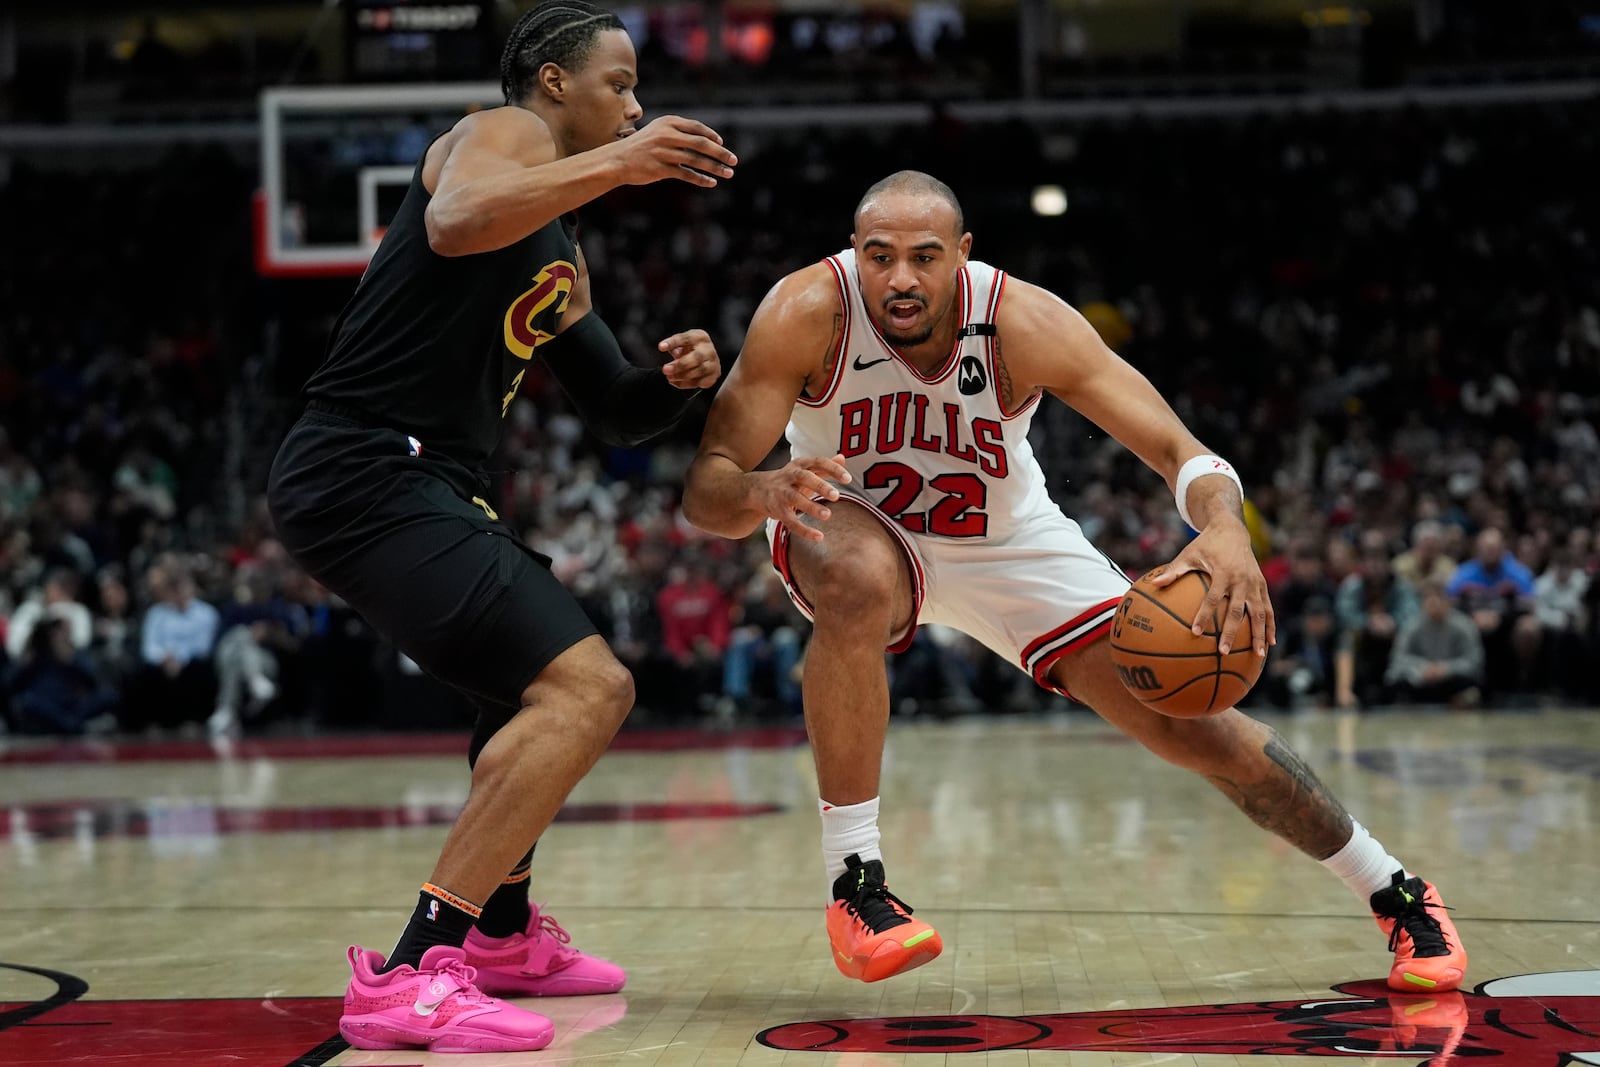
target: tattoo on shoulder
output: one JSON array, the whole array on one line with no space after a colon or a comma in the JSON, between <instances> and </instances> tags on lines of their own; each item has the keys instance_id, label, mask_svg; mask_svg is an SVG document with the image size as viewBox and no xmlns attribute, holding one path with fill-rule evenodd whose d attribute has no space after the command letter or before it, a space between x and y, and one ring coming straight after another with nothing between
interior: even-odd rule
<instances>
[{"instance_id":1,"label":"tattoo on shoulder","mask_svg":"<svg viewBox=\"0 0 1600 1067\"><path fill-rule=\"evenodd\" d=\"M809 376L805 384L805 393L813 398L826 391L827 383L831 380L840 343L843 326L843 313L834 313L830 338L825 351L819 380L814 385Z\"/></svg>"}]
</instances>

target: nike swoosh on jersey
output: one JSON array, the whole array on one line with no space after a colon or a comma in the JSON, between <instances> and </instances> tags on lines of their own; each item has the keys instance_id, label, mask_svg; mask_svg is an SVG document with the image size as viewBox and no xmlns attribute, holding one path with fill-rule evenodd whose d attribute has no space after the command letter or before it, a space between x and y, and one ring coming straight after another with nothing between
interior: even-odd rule
<instances>
[{"instance_id":1,"label":"nike swoosh on jersey","mask_svg":"<svg viewBox=\"0 0 1600 1067\"><path fill-rule=\"evenodd\" d=\"M888 362L891 357L883 357L868 363L862 363L862 357L858 354L852 364L855 370L863 370L875 366L884 362Z\"/></svg>"}]
</instances>

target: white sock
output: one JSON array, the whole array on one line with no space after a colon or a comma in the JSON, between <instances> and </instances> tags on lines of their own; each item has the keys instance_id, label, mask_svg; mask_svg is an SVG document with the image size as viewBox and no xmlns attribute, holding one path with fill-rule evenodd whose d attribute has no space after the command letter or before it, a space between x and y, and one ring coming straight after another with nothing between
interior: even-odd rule
<instances>
[{"instance_id":1,"label":"white sock","mask_svg":"<svg viewBox=\"0 0 1600 1067\"><path fill-rule=\"evenodd\" d=\"M1321 862L1366 903L1372 894L1391 885L1393 873L1404 870L1402 864L1396 859L1357 821L1352 818L1352 834L1345 846L1332 856Z\"/></svg>"},{"instance_id":2,"label":"white sock","mask_svg":"<svg viewBox=\"0 0 1600 1067\"><path fill-rule=\"evenodd\" d=\"M822 848L827 880L828 900L832 900L832 884L846 869L846 857L857 853L863 862L874 859L882 860L878 825L879 797L849 806L835 806L819 798L819 807L822 823Z\"/></svg>"}]
</instances>

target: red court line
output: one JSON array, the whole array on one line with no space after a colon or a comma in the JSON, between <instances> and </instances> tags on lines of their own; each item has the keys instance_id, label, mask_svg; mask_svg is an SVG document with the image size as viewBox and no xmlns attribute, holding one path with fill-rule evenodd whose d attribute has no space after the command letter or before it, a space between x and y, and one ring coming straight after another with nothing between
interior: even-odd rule
<instances>
[{"instance_id":1,"label":"red court line","mask_svg":"<svg viewBox=\"0 0 1600 1067\"><path fill-rule=\"evenodd\" d=\"M407 756L465 756L468 733L435 734L371 734L312 737L248 739L235 741L177 740L155 741L125 740L78 740L24 744L0 753L0 764L129 763L269 758L273 759L364 758ZM610 751L671 751L786 748L804 743L807 734L801 726L775 726L715 732L689 728L624 731L613 740Z\"/></svg>"},{"instance_id":2,"label":"red court line","mask_svg":"<svg viewBox=\"0 0 1600 1067\"><path fill-rule=\"evenodd\" d=\"M452 825L460 809L453 804L247 808L219 807L201 800L154 804L125 799L85 799L14 805L0 810L0 838L25 833L39 839L52 840L86 834L95 838L117 837L150 838L212 837L221 835L443 826ZM565 804L554 819L562 823L626 822L740 818L781 812L783 806L769 803L687 802Z\"/></svg>"}]
</instances>

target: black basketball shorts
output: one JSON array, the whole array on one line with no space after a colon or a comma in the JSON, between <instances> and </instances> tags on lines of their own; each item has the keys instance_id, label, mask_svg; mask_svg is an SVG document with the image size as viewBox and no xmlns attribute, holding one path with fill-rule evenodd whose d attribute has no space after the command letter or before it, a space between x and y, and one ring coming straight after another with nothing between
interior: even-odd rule
<instances>
[{"instance_id":1,"label":"black basketball shorts","mask_svg":"<svg viewBox=\"0 0 1600 1067\"><path fill-rule=\"evenodd\" d=\"M348 603L426 672L484 702L515 709L526 686L561 653L597 631L574 597L549 571L549 560L526 547L513 530L490 516L486 506L472 501L478 489L466 468L440 457L417 454L407 434L313 408L301 417L279 448L269 479L268 499L277 535L297 564Z\"/></svg>"}]
</instances>

